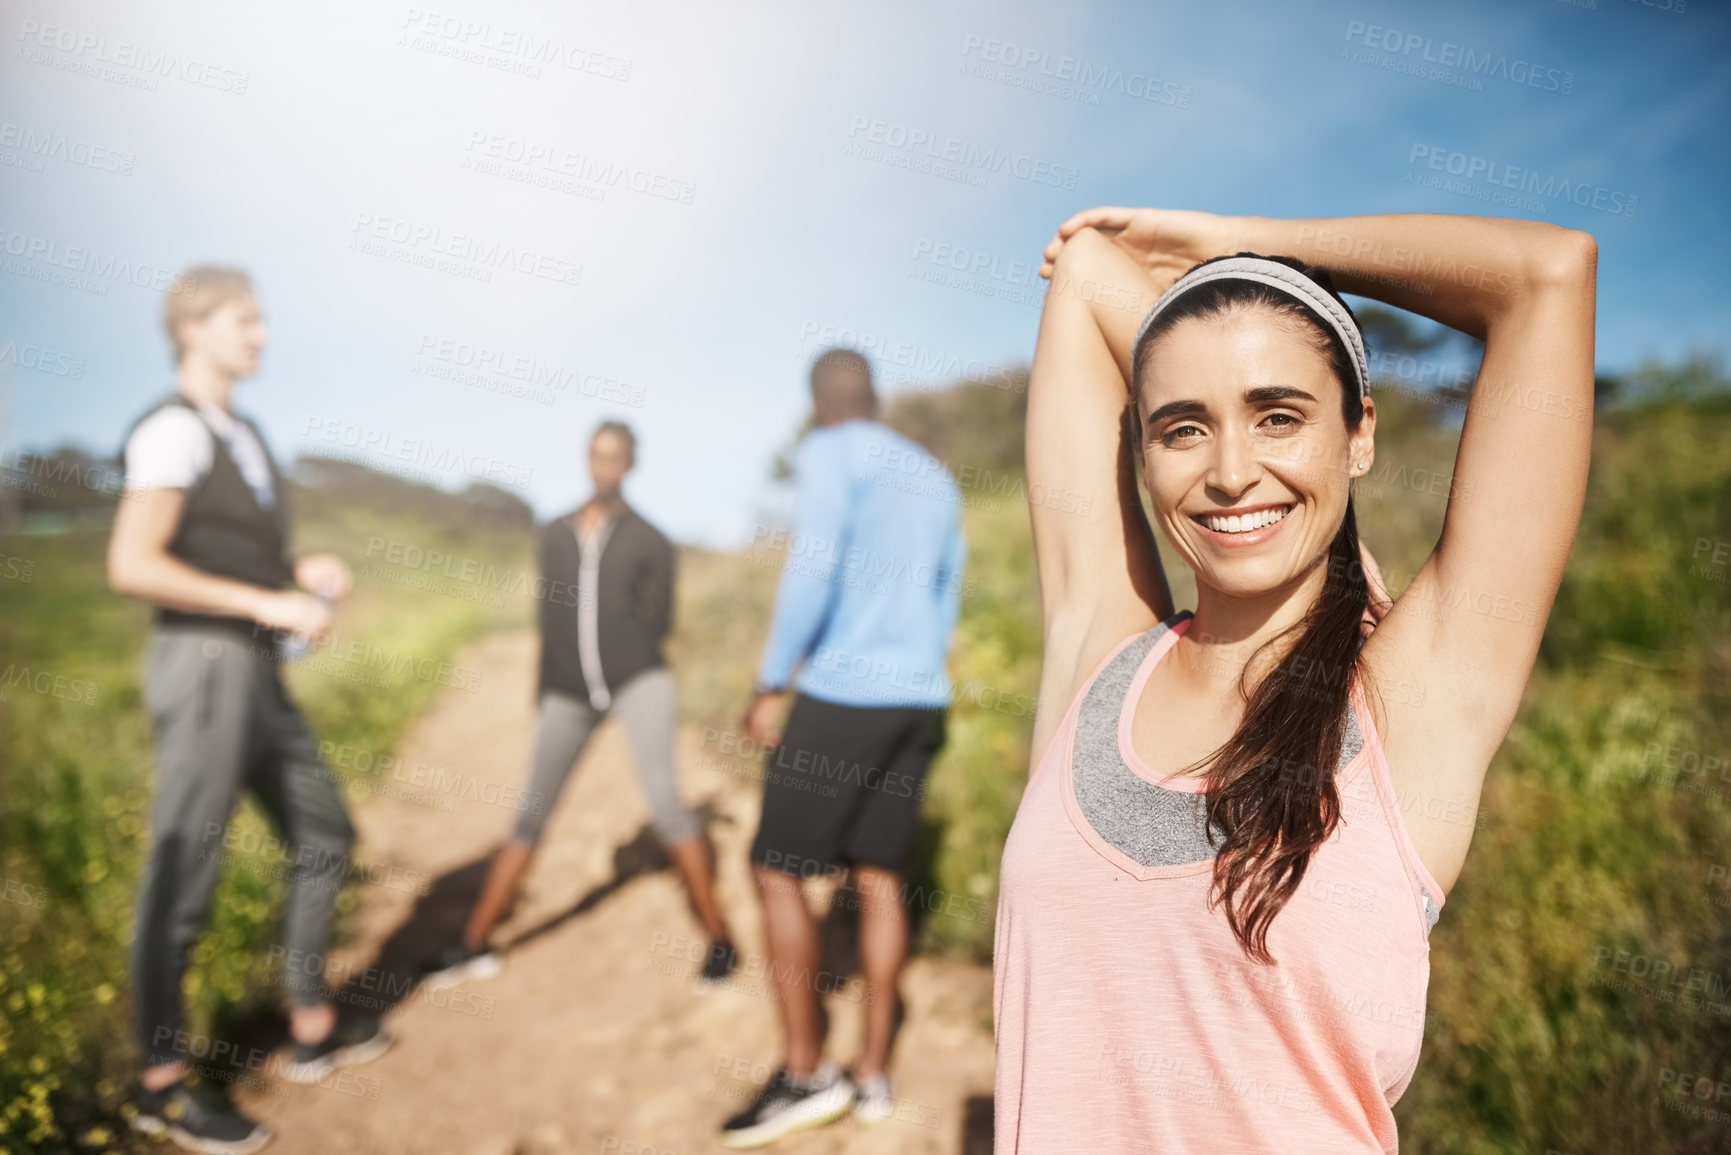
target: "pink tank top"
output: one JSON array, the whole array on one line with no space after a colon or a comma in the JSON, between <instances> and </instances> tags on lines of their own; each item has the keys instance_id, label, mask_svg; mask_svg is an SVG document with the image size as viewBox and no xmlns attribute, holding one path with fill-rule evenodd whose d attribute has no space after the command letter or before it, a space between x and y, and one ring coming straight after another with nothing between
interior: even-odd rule
<instances>
[{"instance_id":1,"label":"pink tank top","mask_svg":"<svg viewBox=\"0 0 1731 1155\"><path fill-rule=\"evenodd\" d=\"M1042 1155L1083 1151L1177 1155L1229 1152L1340 1153L1397 1151L1393 1106L1413 1075L1422 1041L1429 970L1428 930L1444 896L1415 853L1361 687L1354 681L1348 745L1336 774L1343 816L1332 837L1313 854L1303 885L1271 924L1266 942L1276 966L1247 959L1221 911L1208 909L1212 851L1162 864L1162 847L1132 811L1172 803L1201 808L1200 778L1163 779L1134 754L1129 719L1152 670L1190 624L1187 613L1124 642L1088 680L1031 777L1004 849L994 959L996 1153ZM1078 796L1077 761L1084 765L1084 790Z\"/></svg>"}]
</instances>

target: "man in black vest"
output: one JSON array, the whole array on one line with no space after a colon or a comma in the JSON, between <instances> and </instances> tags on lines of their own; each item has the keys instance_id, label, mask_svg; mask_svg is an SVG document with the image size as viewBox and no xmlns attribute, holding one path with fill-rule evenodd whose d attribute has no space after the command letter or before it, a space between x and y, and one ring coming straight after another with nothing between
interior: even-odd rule
<instances>
[{"instance_id":1,"label":"man in black vest","mask_svg":"<svg viewBox=\"0 0 1731 1155\"><path fill-rule=\"evenodd\" d=\"M209 1042L186 1033L181 986L190 951L204 926L222 863L234 842L229 824L243 792L254 792L292 856L292 886L285 932L293 1058L282 1071L292 1081L315 1082L335 1066L368 1061L391 1041L374 1020L339 1021L320 974L296 960L323 959L338 889L347 872L354 834L338 791L278 673L279 652L289 641L316 642L331 625L331 606L348 594L352 580L347 564L331 554L289 558L287 488L255 428L229 408L235 382L256 372L267 334L249 280L238 270L202 267L184 273L166 299L164 323L177 357L177 389L135 425L125 446L126 492L117 512L107 559L110 587L157 607L143 688L155 731L157 773L150 855L140 898L133 950L135 1012L144 1066L134 1098L133 1126L203 1152L251 1152L264 1145L271 1135L206 1088L186 1083L192 1058L210 1054Z\"/></svg>"}]
</instances>

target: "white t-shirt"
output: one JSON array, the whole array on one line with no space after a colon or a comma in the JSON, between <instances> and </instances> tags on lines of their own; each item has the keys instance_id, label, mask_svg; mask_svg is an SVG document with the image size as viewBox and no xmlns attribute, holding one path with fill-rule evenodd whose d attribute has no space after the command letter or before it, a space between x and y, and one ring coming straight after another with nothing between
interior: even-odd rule
<instances>
[{"instance_id":1,"label":"white t-shirt","mask_svg":"<svg viewBox=\"0 0 1731 1155\"><path fill-rule=\"evenodd\" d=\"M125 445L125 484L130 488L190 488L210 470L214 457L213 430L222 437L229 455L264 509L275 506L275 492L268 457L248 424L212 405L198 404L200 416L181 406L164 406L139 424Z\"/></svg>"}]
</instances>

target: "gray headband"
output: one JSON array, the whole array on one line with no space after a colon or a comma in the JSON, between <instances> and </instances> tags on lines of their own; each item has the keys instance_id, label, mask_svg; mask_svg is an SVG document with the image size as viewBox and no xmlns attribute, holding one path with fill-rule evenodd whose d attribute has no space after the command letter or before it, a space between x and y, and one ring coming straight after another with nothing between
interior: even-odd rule
<instances>
[{"instance_id":1,"label":"gray headband","mask_svg":"<svg viewBox=\"0 0 1731 1155\"><path fill-rule=\"evenodd\" d=\"M1255 256L1235 256L1196 267L1173 284L1151 308L1137 332L1132 352L1139 352L1146 333L1160 313L1183 294L1204 284L1219 280L1248 280L1275 288L1298 300L1329 325L1349 352L1361 400L1368 397L1368 359L1361 334L1349 313L1334 297L1307 276L1281 263Z\"/></svg>"}]
</instances>

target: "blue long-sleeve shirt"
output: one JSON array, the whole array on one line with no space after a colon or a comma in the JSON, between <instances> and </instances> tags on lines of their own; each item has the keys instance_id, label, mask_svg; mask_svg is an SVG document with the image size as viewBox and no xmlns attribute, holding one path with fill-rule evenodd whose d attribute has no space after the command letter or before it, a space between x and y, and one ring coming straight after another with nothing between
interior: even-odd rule
<instances>
[{"instance_id":1,"label":"blue long-sleeve shirt","mask_svg":"<svg viewBox=\"0 0 1731 1155\"><path fill-rule=\"evenodd\" d=\"M853 420L811 432L798 448L795 469L798 496L793 530L760 533L759 545L787 547L768 643L759 666L760 685L786 686L797 664L803 663L795 688L808 696L855 706L945 706L952 695L946 664L963 593L966 546L961 524L961 493L945 467L915 443L875 421Z\"/></svg>"}]
</instances>

